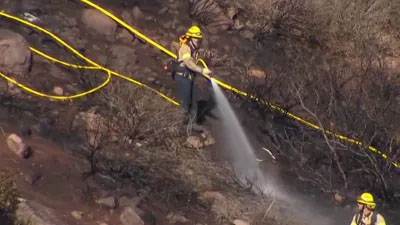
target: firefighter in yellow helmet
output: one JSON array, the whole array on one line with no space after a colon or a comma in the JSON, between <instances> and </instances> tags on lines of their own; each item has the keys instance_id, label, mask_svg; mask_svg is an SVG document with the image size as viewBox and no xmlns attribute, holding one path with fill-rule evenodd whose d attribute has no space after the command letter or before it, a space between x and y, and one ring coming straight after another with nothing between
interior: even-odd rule
<instances>
[{"instance_id":1,"label":"firefighter in yellow helmet","mask_svg":"<svg viewBox=\"0 0 400 225\"><path fill-rule=\"evenodd\" d=\"M175 79L178 85L178 93L182 106L185 111L184 122L185 124L189 123L193 125L192 129L197 129L201 131L205 131L202 127L196 124L198 112L198 108L199 88L195 84L196 74L202 74L211 75L212 72L207 68L203 68L196 63L198 51L200 47L200 42L203 37L201 29L197 26L191 26L186 32L186 33L179 38L178 63L175 75Z\"/></svg>"},{"instance_id":2,"label":"firefighter in yellow helmet","mask_svg":"<svg viewBox=\"0 0 400 225\"><path fill-rule=\"evenodd\" d=\"M375 203L373 195L370 193L366 192L360 195L357 201L358 205L358 211L354 216L352 220L351 225L386 225L385 221L382 215L378 213L375 211L376 203Z\"/></svg>"}]
</instances>

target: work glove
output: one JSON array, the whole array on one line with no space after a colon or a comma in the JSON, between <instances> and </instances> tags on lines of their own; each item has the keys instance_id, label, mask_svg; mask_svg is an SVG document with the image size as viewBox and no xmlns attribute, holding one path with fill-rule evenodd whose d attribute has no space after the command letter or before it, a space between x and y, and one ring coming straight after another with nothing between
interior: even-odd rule
<instances>
[{"instance_id":1,"label":"work glove","mask_svg":"<svg viewBox=\"0 0 400 225\"><path fill-rule=\"evenodd\" d=\"M211 76L212 70L211 72L208 68L204 68L203 70L203 74Z\"/></svg>"}]
</instances>

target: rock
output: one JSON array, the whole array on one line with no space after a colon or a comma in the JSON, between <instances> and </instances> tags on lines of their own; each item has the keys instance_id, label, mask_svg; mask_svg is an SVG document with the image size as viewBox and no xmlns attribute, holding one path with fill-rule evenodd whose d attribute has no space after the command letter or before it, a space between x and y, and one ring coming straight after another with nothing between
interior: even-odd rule
<instances>
[{"instance_id":1,"label":"rock","mask_svg":"<svg viewBox=\"0 0 400 225\"><path fill-rule=\"evenodd\" d=\"M156 78L154 77L149 77L147 78L148 82L151 82L152 83L156 81Z\"/></svg>"},{"instance_id":2,"label":"rock","mask_svg":"<svg viewBox=\"0 0 400 225\"><path fill-rule=\"evenodd\" d=\"M122 224L123 225L144 225L144 222L138 214L133 207L126 207L120 216L120 220Z\"/></svg>"},{"instance_id":3,"label":"rock","mask_svg":"<svg viewBox=\"0 0 400 225\"><path fill-rule=\"evenodd\" d=\"M62 96L64 93L63 89L60 87L56 86L55 88L54 86L53 92L57 95Z\"/></svg>"},{"instance_id":4,"label":"rock","mask_svg":"<svg viewBox=\"0 0 400 225\"><path fill-rule=\"evenodd\" d=\"M263 79L266 77L266 73L261 69L259 68L253 67L248 70L248 74L251 78L252 77Z\"/></svg>"},{"instance_id":5,"label":"rock","mask_svg":"<svg viewBox=\"0 0 400 225\"><path fill-rule=\"evenodd\" d=\"M111 36L115 34L117 27L117 23L109 17L105 15L99 11L95 9L84 9L82 13L81 20L84 25L100 34Z\"/></svg>"},{"instance_id":6,"label":"rock","mask_svg":"<svg viewBox=\"0 0 400 225\"><path fill-rule=\"evenodd\" d=\"M34 171L30 171L32 172L27 172L29 173L24 175L26 176L24 177L26 182L32 185L34 185L36 182L37 181L41 178L41 175L38 173Z\"/></svg>"},{"instance_id":7,"label":"rock","mask_svg":"<svg viewBox=\"0 0 400 225\"><path fill-rule=\"evenodd\" d=\"M244 220L240 219L235 219L233 222L234 225L250 225L250 223Z\"/></svg>"},{"instance_id":8,"label":"rock","mask_svg":"<svg viewBox=\"0 0 400 225\"><path fill-rule=\"evenodd\" d=\"M209 131L206 131L201 134L201 135L204 140L204 145L206 146L213 145L215 144L215 140L212 136Z\"/></svg>"},{"instance_id":9,"label":"rock","mask_svg":"<svg viewBox=\"0 0 400 225\"><path fill-rule=\"evenodd\" d=\"M87 39L82 36L81 31L78 27L70 27L72 28L67 28L60 31L60 36L68 43L72 45L76 48L79 49L83 49L86 45L88 41Z\"/></svg>"},{"instance_id":10,"label":"rock","mask_svg":"<svg viewBox=\"0 0 400 225\"><path fill-rule=\"evenodd\" d=\"M181 223L186 223L190 221L185 217L183 215L177 214L171 212L171 213L168 214L166 218L170 221L168 222L172 224Z\"/></svg>"},{"instance_id":11,"label":"rock","mask_svg":"<svg viewBox=\"0 0 400 225\"><path fill-rule=\"evenodd\" d=\"M207 192L202 193L201 197L206 200L215 201L215 200L220 201L226 201L226 200L225 196L220 193L221 192L215 191L205 191Z\"/></svg>"},{"instance_id":12,"label":"rock","mask_svg":"<svg viewBox=\"0 0 400 225\"><path fill-rule=\"evenodd\" d=\"M205 139L204 143L205 146L214 145L215 143L215 139L211 136L207 136L206 141Z\"/></svg>"},{"instance_id":13,"label":"rock","mask_svg":"<svg viewBox=\"0 0 400 225\"><path fill-rule=\"evenodd\" d=\"M143 13L140 9L139 7L135 6L132 11L133 18L137 21L139 21L143 19L144 18L144 14Z\"/></svg>"},{"instance_id":14,"label":"rock","mask_svg":"<svg viewBox=\"0 0 400 225\"><path fill-rule=\"evenodd\" d=\"M101 223L98 225L109 225L106 223Z\"/></svg>"},{"instance_id":15,"label":"rock","mask_svg":"<svg viewBox=\"0 0 400 225\"><path fill-rule=\"evenodd\" d=\"M200 138L196 136L189 136L186 141L187 145L192 148L199 148L203 147L203 143L202 143Z\"/></svg>"},{"instance_id":16,"label":"rock","mask_svg":"<svg viewBox=\"0 0 400 225\"><path fill-rule=\"evenodd\" d=\"M72 211L71 214L75 219L80 220L82 219L83 215L83 213L78 211Z\"/></svg>"},{"instance_id":17,"label":"rock","mask_svg":"<svg viewBox=\"0 0 400 225\"><path fill-rule=\"evenodd\" d=\"M244 30L240 32L240 34L243 38L247 39L251 39L250 40L254 38L255 34L252 32L248 30Z\"/></svg>"},{"instance_id":18,"label":"rock","mask_svg":"<svg viewBox=\"0 0 400 225\"><path fill-rule=\"evenodd\" d=\"M106 137L112 138L113 136L117 136L114 130L118 130L117 127L109 127L106 121L103 116L97 113L95 108L91 108L86 112L81 112L75 116L72 125L72 130L74 131L78 130L82 130L86 132L85 134L88 138L88 143L91 147L96 149L100 147L101 141ZM114 124L110 126L115 126Z\"/></svg>"},{"instance_id":19,"label":"rock","mask_svg":"<svg viewBox=\"0 0 400 225\"><path fill-rule=\"evenodd\" d=\"M96 200L96 203L103 206L113 209L115 209L117 206L117 202L115 198L116 197L110 196L109 197L103 198Z\"/></svg>"},{"instance_id":20,"label":"rock","mask_svg":"<svg viewBox=\"0 0 400 225\"><path fill-rule=\"evenodd\" d=\"M159 15L163 15L168 12L169 8L165 6L166 7L161 8L158 12Z\"/></svg>"},{"instance_id":21,"label":"rock","mask_svg":"<svg viewBox=\"0 0 400 225\"><path fill-rule=\"evenodd\" d=\"M341 194L337 193L335 193L334 198L336 201L341 202L345 199L344 198Z\"/></svg>"},{"instance_id":22,"label":"rock","mask_svg":"<svg viewBox=\"0 0 400 225\"><path fill-rule=\"evenodd\" d=\"M133 198L129 198L125 196L123 196L119 198L119 207L131 207L135 205L135 199Z\"/></svg>"},{"instance_id":23,"label":"rock","mask_svg":"<svg viewBox=\"0 0 400 225\"><path fill-rule=\"evenodd\" d=\"M95 182L103 188L108 190L112 190L116 189L118 185L117 184L116 180L115 180L111 177L107 175L99 173L96 173L93 178Z\"/></svg>"},{"instance_id":24,"label":"rock","mask_svg":"<svg viewBox=\"0 0 400 225\"><path fill-rule=\"evenodd\" d=\"M29 146L27 146L19 136L15 134L10 134L7 139L7 144L10 150L11 150L20 157L23 158L28 158L31 154L31 150Z\"/></svg>"},{"instance_id":25,"label":"rock","mask_svg":"<svg viewBox=\"0 0 400 225\"><path fill-rule=\"evenodd\" d=\"M20 88L16 85L15 84L8 81L7 80L7 84L8 92L12 95L17 95L21 93L22 92Z\"/></svg>"},{"instance_id":26,"label":"rock","mask_svg":"<svg viewBox=\"0 0 400 225\"><path fill-rule=\"evenodd\" d=\"M117 70L122 71L126 69L130 64L136 64L137 62L137 57L135 53L135 49L130 46L124 45L115 45L111 47L111 52L110 67L111 67ZM130 71L125 71L128 72Z\"/></svg>"},{"instance_id":27,"label":"rock","mask_svg":"<svg viewBox=\"0 0 400 225\"><path fill-rule=\"evenodd\" d=\"M134 26L134 20L132 15L128 10L124 10L121 15L121 18L127 23L132 26Z\"/></svg>"},{"instance_id":28,"label":"rock","mask_svg":"<svg viewBox=\"0 0 400 225\"><path fill-rule=\"evenodd\" d=\"M125 29L121 29L121 30L117 35L117 39L121 40L123 43L130 44L135 40L135 38L130 32Z\"/></svg>"},{"instance_id":29,"label":"rock","mask_svg":"<svg viewBox=\"0 0 400 225\"><path fill-rule=\"evenodd\" d=\"M24 202L26 201L19 203L16 213L17 218L22 222L27 223L25 224L40 225L67 225L65 222L56 217L57 213L53 210L44 206L39 203L34 201L30 202Z\"/></svg>"},{"instance_id":30,"label":"rock","mask_svg":"<svg viewBox=\"0 0 400 225\"><path fill-rule=\"evenodd\" d=\"M10 76L21 76L28 73L31 65L32 55L27 42L21 35L12 31L5 29L0 29L0 71Z\"/></svg>"},{"instance_id":31,"label":"rock","mask_svg":"<svg viewBox=\"0 0 400 225\"><path fill-rule=\"evenodd\" d=\"M190 176L194 175L194 171L190 169L186 169L188 170L185 170L185 175Z\"/></svg>"}]
</instances>

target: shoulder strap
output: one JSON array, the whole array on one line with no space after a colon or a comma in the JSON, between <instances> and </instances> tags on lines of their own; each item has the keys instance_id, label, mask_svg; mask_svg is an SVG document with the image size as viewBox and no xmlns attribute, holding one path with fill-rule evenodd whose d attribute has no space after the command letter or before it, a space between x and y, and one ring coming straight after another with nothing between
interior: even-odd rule
<instances>
[{"instance_id":1,"label":"shoulder strap","mask_svg":"<svg viewBox=\"0 0 400 225\"><path fill-rule=\"evenodd\" d=\"M361 225L362 223L360 213L357 213L355 217L355 221L357 225Z\"/></svg>"},{"instance_id":2,"label":"shoulder strap","mask_svg":"<svg viewBox=\"0 0 400 225\"><path fill-rule=\"evenodd\" d=\"M373 213L371 219L371 225L376 225L377 221L377 217L378 213L374 211L375 212L371 212Z\"/></svg>"}]
</instances>

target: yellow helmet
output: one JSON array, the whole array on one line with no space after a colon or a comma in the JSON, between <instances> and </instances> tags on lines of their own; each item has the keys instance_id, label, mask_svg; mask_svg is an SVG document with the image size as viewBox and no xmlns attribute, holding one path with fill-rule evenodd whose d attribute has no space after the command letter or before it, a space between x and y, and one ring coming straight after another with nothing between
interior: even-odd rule
<instances>
[{"instance_id":1,"label":"yellow helmet","mask_svg":"<svg viewBox=\"0 0 400 225\"><path fill-rule=\"evenodd\" d=\"M371 208L375 208L376 207L376 203L375 203L373 195L370 193L366 192L362 194L361 195L358 199L357 202L361 204L363 204Z\"/></svg>"},{"instance_id":2,"label":"yellow helmet","mask_svg":"<svg viewBox=\"0 0 400 225\"><path fill-rule=\"evenodd\" d=\"M192 26L187 30L186 35L190 37L198 38L202 38L202 33L200 28L199 27L194 25L195 26Z\"/></svg>"}]
</instances>

